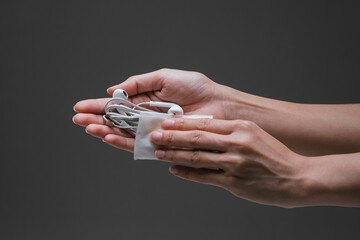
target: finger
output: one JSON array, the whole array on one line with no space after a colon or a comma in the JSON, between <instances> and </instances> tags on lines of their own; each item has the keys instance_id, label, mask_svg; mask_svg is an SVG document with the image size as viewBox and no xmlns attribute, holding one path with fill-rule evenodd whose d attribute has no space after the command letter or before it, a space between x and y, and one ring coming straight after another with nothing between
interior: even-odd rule
<instances>
[{"instance_id":1,"label":"finger","mask_svg":"<svg viewBox=\"0 0 360 240\"><path fill-rule=\"evenodd\" d=\"M99 124L106 125L106 121L104 120L102 115L93 114L87 113L77 113L73 118L73 122L81 126L87 127L89 124Z\"/></svg>"},{"instance_id":2,"label":"finger","mask_svg":"<svg viewBox=\"0 0 360 240\"><path fill-rule=\"evenodd\" d=\"M92 136L99 138L103 138L107 135L109 134L113 134L125 137L132 137L132 135L122 130L117 128L111 127L104 125L95 124L91 124L86 127L86 132Z\"/></svg>"},{"instance_id":3,"label":"finger","mask_svg":"<svg viewBox=\"0 0 360 240\"><path fill-rule=\"evenodd\" d=\"M114 147L124 150L128 151L133 152L134 148L135 139L133 138L128 138L121 136L113 134L108 134L103 138L104 142L105 142Z\"/></svg>"},{"instance_id":4,"label":"finger","mask_svg":"<svg viewBox=\"0 0 360 240\"><path fill-rule=\"evenodd\" d=\"M183 164L190 165L195 167L210 168L221 168L220 162L223 154L196 150L197 151L174 150L167 150L159 149L154 152L156 156L159 160L171 162L178 164Z\"/></svg>"},{"instance_id":5,"label":"finger","mask_svg":"<svg viewBox=\"0 0 360 240\"><path fill-rule=\"evenodd\" d=\"M205 118L197 119L175 118L169 118L171 119L167 119L162 122L162 127L167 130L182 130L186 131L193 130L199 130L216 133L221 134L229 134L233 132L236 128L236 124L238 124L238 121L223 120L217 119L213 119Z\"/></svg>"},{"instance_id":6,"label":"finger","mask_svg":"<svg viewBox=\"0 0 360 240\"><path fill-rule=\"evenodd\" d=\"M176 176L184 179L204 184L208 184L216 186L223 187L225 186L226 177L224 175L222 170L217 170L202 168L194 168L185 166L175 165L170 168L170 172Z\"/></svg>"},{"instance_id":7,"label":"finger","mask_svg":"<svg viewBox=\"0 0 360 240\"><path fill-rule=\"evenodd\" d=\"M151 139L155 144L163 146L172 146L189 148L194 149L214 150L219 151L226 151L226 146L219 141L225 136L213 133L202 131L197 130L193 131L177 131L169 130L167 131L156 131L151 134Z\"/></svg>"},{"instance_id":8,"label":"finger","mask_svg":"<svg viewBox=\"0 0 360 240\"><path fill-rule=\"evenodd\" d=\"M101 98L97 99L89 99L80 101L74 105L74 111L75 111L79 113L89 113L100 114L104 114L105 110L105 106L106 102L111 98ZM153 93L150 93L146 94L142 94L135 96L129 98L129 101L134 103L135 104L142 103L140 102L155 101L160 101Z\"/></svg>"},{"instance_id":9,"label":"finger","mask_svg":"<svg viewBox=\"0 0 360 240\"><path fill-rule=\"evenodd\" d=\"M159 70L157 71L156 71L144 74L133 76L129 78L125 81L123 83L110 87L107 91L111 96L116 89L121 89L125 90L128 94L130 96L136 95L142 93L154 91L161 90L162 86L162 81L161 71L163 70Z\"/></svg>"},{"instance_id":10,"label":"finger","mask_svg":"<svg viewBox=\"0 0 360 240\"><path fill-rule=\"evenodd\" d=\"M90 99L79 101L79 102L75 104L74 109L76 112L83 113L87 113L102 114L106 111L104 111L105 103L110 99L108 98L100 98L98 99Z\"/></svg>"}]
</instances>

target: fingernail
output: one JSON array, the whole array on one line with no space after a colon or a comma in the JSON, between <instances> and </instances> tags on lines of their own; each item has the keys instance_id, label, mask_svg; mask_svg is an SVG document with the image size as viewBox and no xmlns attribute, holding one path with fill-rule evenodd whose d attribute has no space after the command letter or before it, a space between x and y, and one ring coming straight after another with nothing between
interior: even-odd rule
<instances>
[{"instance_id":1,"label":"fingernail","mask_svg":"<svg viewBox=\"0 0 360 240\"><path fill-rule=\"evenodd\" d=\"M76 112L75 106L77 105L74 105L73 108L74 111Z\"/></svg>"},{"instance_id":2,"label":"fingernail","mask_svg":"<svg viewBox=\"0 0 360 240\"><path fill-rule=\"evenodd\" d=\"M179 174L179 170L176 168L172 166L172 167L169 168L169 170L172 174L176 175Z\"/></svg>"},{"instance_id":3,"label":"fingernail","mask_svg":"<svg viewBox=\"0 0 360 240\"><path fill-rule=\"evenodd\" d=\"M85 128L85 132L88 133L87 128Z\"/></svg>"},{"instance_id":4,"label":"fingernail","mask_svg":"<svg viewBox=\"0 0 360 240\"><path fill-rule=\"evenodd\" d=\"M163 124L164 128L170 128L174 126L175 122L173 119L167 119L163 121Z\"/></svg>"},{"instance_id":5,"label":"fingernail","mask_svg":"<svg viewBox=\"0 0 360 240\"><path fill-rule=\"evenodd\" d=\"M113 87L109 87L107 90L107 93L110 94L110 89Z\"/></svg>"},{"instance_id":6,"label":"fingernail","mask_svg":"<svg viewBox=\"0 0 360 240\"><path fill-rule=\"evenodd\" d=\"M103 142L107 142L103 139L102 140Z\"/></svg>"},{"instance_id":7,"label":"fingernail","mask_svg":"<svg viewBox=\"0 0 360 240\"><path fill-rule=\"evenodd\" d=\"M152 140L157 141L155 142L160 142L162 138L162 133L160 132L153 132L151 136Z\"/></svg>"},{"instance_id":8,"label":"fingernail","mask_svg":"<svg viewBox=\"0 0 360 240\"><path fill-rule=\"evenodd\" d=\"M155 152L155 156L160 159L161 157L162 159L165 155L165 151L161 150L156 150Z\"/></svg>"},{"instance_id":9,"label":"fingernail","mask_svg":"<svg viewBox=\"0 0 360 240\"><path fill-rule=\"evenodd\" d=\"M73 123L75 123L74 119L75 117L74 115L72 118Z\"/></svg>"}]
</instances>

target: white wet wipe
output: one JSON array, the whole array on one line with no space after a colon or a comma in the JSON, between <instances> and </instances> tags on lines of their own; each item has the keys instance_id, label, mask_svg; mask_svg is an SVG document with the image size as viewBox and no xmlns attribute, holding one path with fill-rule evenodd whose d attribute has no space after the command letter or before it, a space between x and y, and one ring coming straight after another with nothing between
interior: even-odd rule
<instances>
[{"instance_id":1,"label":"white wet wipe","mask_svg":"<svg viewBox=\"0 0 360 240\"><path fill-rule=\"evenodd\" d=\"M140 114L138 125L136 133L134 151L134 160L158 160L155 156L155 151L157 147L155 144L153 144L150 138L151 133L156 130L163 130L162 125L163 120L170 118L175 116L171 114L160 113L154 112L148 112L142 111ZM202 115L183 115L176 117L187 118L212 118L212 116Z\"/></svg>"}]
</instances>

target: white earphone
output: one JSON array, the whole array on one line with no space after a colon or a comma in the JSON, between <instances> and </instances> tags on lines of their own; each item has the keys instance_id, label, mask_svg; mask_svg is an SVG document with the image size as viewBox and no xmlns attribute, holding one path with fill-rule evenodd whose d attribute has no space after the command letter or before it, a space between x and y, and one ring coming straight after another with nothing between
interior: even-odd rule
<instances>
[{"instance_id":1,"label":"white earphone","mask_svg":"<svg viewBox=\"0 0 360 240\"><path fill-rule=\"evenodd\" d=\"M128 98L128 95L126 91L121 89L116 89L113 94L113 98L119 98L125 100L129 99ZM114 101L115 104L118 104L121 103L115 100Z\"/></svg>"},{"instance_id":2,"label":"white earphone","mask_svg":"<svg viewBox=\"0 0 360 240\"><path fill-rule=\"evenodd\" d=\"M114 90L113 96L105 105L105 113L103 117L106 121L116 127L126 129L130 132L134 134L136 133L137 125L139 120L140 112L143 111L152 112L156 113L157 112L140 106L142 105L147 105L153 107L165 108L169 108L168 114L177 115L183 115L184 113L182 108L178 105L173 103L152 101L148 102L143 102L137 105L129 101L128 100L128 95L126 91L121 89ZM132 108L124 105L122 104L126 104L132 106ZM110 105L111 101L113 104Z\"/></svg>"}]
</instances>

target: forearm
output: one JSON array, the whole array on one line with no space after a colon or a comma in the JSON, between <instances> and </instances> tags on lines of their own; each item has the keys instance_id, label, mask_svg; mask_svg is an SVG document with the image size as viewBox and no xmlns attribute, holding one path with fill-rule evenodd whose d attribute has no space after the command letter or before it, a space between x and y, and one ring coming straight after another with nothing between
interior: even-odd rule
<instances>
[{"instance_id":1,"label":"forearm","mask_svg":"<svg viewBox=\"0 0 360 240\"><path fill-rule=\"evenodd\" d=\"M257 96L238 91L224 86L223 102L229 110L226 119L243 119L252 121L256 123L269 133L283 142L290 148L299 153L307 155L320 155L336 153L343 153L360 152L360 104L332 105L301 104L275 100Z\"/></svg>"},{"instance_id":2,"label":"forearm","mask_svg":"<svg viewBox=\"0 0 360 240\"><path fill-rule=\"evenodd\" d=\"M355 154L332 155L317 157L311 157L306 160L308 160L305 168L304 175L307 184L305 184L307 193L307 200L310 205L324 205L360 207L360 153L353 153Z\"/></svg>"}]
</instances>

